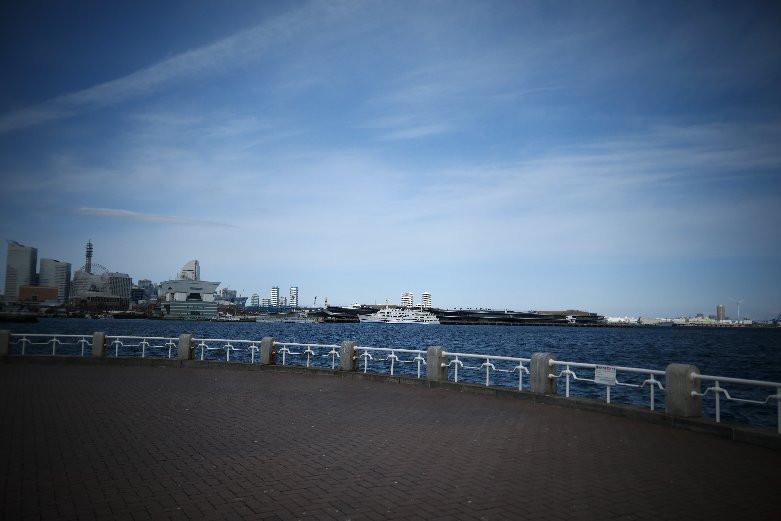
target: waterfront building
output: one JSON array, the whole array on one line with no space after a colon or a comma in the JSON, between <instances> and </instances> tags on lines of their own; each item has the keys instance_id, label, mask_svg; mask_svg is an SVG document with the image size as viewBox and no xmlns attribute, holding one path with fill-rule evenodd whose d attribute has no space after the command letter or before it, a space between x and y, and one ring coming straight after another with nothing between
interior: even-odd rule
<instances>
[{"instance_id":1,"label":"waterfront building","mask_svg":"<svg viewBox=\"0 0 781 521\"><path fill-rule=\"evenodd\" d=\"M70 295L71 271L71 264L53 259L44 258L40 260L39 286L56 288L58 292L56 299L59 303L67 302Z\"/></svg>"},{"instance_id":2,"label":"waterfront building","mask_svg":"<svg viewBox=\"0 0 781 521\"><path fill-rule=\"evenodd\" d=\"M58 289L54 287L32 286L23 286L19 288L19 292L18 301L27 304L41 304L54 305L59 304L58 297Z\"/></svg>"},{"instance_id":3,"label":"waterfront building","mask_svg":"<svg viewBox=\"0 0 781 521\"><path fill-rule=\"evenodd\" d=\"M261 301L261 307L266 308L270 308L271 306L271 299L269 298L263 298Z\"/></svg>"},{"instance_id":4,"label":"waterfront building","mask_svg":"<svg viewBox=\"0 0 781 521\"><path fill-rule=\"evenodd\" d=\"M719 321L723 321L726 319L726 315L725 306L720 304L718 306L717 304L716 319Z\"/></svg>"},{"instance_id":5,"label":"waterfront building","mask_svg":"<svg viewBox=\"0 0 781 521\"><path fill-rule=\"evenodd\" d=\"M290 287L290 298L289 303L291 308L296 308L299 306L298 295L298 287L294 286L295 287Z\"/></svg>"},{"instance_id":6,"label":"waterfront building","mask_svg":"<svg viewBox=\"0 0 781 521\"><path fill-rule=\"evenodd\" d=\"M161 283L162 297L160 307L164 318L173 319L207 320L218 317L218 305L215 300L216 290L221 282L210 282L200 280L200 269L197 259L189 262L182 268L179 279L166 281Z\"/></svg>"},{"instance_id":7,"label":"waterfront building","mask_svg":"<svg viewBox=\"0 0 781 521\"><path fill-rule=\"evenodd\" d=\"M157 297L157 289L150 279L139 279L137 286L139 289L143 290L144 294L142 300L150 300Z\"/></svg>"},{"instance_id":8,"label":"waterfront building","mask_svg":"<svg viewBox=\"0 0 781 521\"><path fill-rule=\"evenodd\" d=\"M423 292L421 298L421 303L423 308L426 309L430 309L432 306L432 297L430 292Z\"/></svg>"},{"instance_id":9,"label":"waterfront building","mask_svg":"<svg viewBox=\"0 0 781 521\"><path fill-rule=\"evenodd\" d=\"M259 307L260 303L259 295L256 293L254 293L251 297L251 306L254 307Z\"/></svg>"},{"instance_id":10,"label":"waterfront building","mask_svg":"<svg viewBox=\"0 0 781 521\"><path fill-rule=\"evenodd\" d=\"M279 287L275 286L274 285L271 289L270 298L271 306L274 307L279 307L280 303L279 294Z\"/></svg>"},{"instance_id":11,"label":"waterfront building","mask_svg":"<svg viewBox=\"0 0 781 521\"><path fill-rule=\"evenodd\" d=\"M19 300L19 289L23 286L32 286L36 284L37 249L33 247L27 247L15 241L8 241L6 267L5 290L5 298L7 302L15 302Z\"/></svg>"},{"instance_id":12,"label":"waterfront building","mask_svg":"<svg viewBox=\"0 0 781 521\"><path fill-rule=\"evenodd\" d=\"M413 293L409 292L403 292L401 296L401 307L414 307L414 304Z\"/></svg>"}]
</instances>

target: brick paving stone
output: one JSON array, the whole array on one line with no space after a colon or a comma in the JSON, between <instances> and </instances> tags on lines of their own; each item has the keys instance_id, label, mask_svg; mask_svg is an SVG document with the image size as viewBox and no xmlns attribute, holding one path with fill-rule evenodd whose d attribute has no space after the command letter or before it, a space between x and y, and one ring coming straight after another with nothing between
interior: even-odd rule
<instances>
[{"instance_id":1,"label":"brick paving stone","mask_svg":"<svg viewBox=\"0 0 781 521\"><path fill-rule=\"evenodd\" d=\"M709 436L597 413L499 397L323 375L268 371L241 371L225 367L187 368L111 365L0 364L0 513L3 519L268 519L272 520L409 519L735 519L777 519L781 501L778 491L781 452Z\"/></svg>"}]
</instances>

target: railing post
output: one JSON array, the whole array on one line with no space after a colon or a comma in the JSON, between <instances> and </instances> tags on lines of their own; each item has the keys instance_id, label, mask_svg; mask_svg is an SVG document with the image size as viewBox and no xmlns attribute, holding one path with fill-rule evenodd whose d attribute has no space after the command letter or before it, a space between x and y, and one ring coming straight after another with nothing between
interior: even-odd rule
<instances>
[{"instance_id":1,"label":"railing post","mask_svg":"<svg viewBox=\"0 0 781 521\"><path fill-rule=\"evenodd\" d=\"M700 380L692 378L691 375L700 373L699 369L694 365L673 363L668 365L666 369L665 381L665 404L667 414L684 417L698 417L702 415L702 400L701 396L691 394L694 392L699 393L701 386Z\"/></svg>"},{"instance_id":2,"label":"railing post","mask_svg":"<svg viewBox=\"0 0 781 521\"><path fill-rule=\"evenodd\" d=\"M3 356L11 354L10 347L10 330L0 330L0 356Z\"/></svg>"},{"instance_id":3,"label":"railing post","mask_svg":"<svg viewBox=\"0 0 781 521\"><path fill-rule=\"evenodd\" d=\"M193 334L180 334L178 346L177 359L182 360L191 360L193 357Z\"/></svg>"},{"instance_id":4,"label":"railing post","mask_svg":"<svg viewBox=\"0 0 781 521\"><path fill-rule=\"evenodd\" d=\"M540 394L557 394L557 380L548 375L555 373L555 366L551 366L550 362L555 359L553 354L546 352L533 353L531 357L530 368L530 387L532 392Z\"/></svg>"},{"instance_id":5,"label":"railing post","mask_svg":"<svg viewBox=\"0 0 781 521\"><path fill-rule=\"evenodd\" d=\"M274 351L274 337L265 337L261 339L260 356L259 363L263 365L275 365L276 358L276 354Z\"/></svg>"},{"instance_id":6,"label":"railing post","mask_svg":"<svg viewBox=\"0 0 781 521\"><path fill-rule=\"evenodd\" d=\"M357 367L356 349L358 345L356 341L342 341L340 348L340 371L355 371Z\"/></svg>"},{"instance_id":7,"label":"railing post","mask_svg":"<svg viewBox=\"0 0 781 521\"><path fill-rule=\"evenodd\" d=\"M93 334L92 349L92 357L105 357L106 339L106 332L96 332Z\"/></svg>"},{"instance_id":8,"label":"railing post","mask_svg":"<svg viewBox=\"0 0 781 521\"><path fill-rule=\"evenodd\" d=\"M432 346L427 349L426 360L426 379L429 381L447 381L448 377L448 370L446 357L442 355L446 348L442 346Z\"/></svg>"}]
</instances>

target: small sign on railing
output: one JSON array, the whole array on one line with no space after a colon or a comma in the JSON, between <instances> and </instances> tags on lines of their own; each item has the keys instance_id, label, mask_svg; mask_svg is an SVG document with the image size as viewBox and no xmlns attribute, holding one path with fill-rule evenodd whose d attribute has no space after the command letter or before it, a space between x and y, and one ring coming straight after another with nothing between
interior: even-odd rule
<instances>
[{"instance_id":1,"label":"small sign on railing","mask_svg":"<svg viewBox=\"0 0 781 521\"><path fill-rule=\"evenodd\" d=\"M596 365L594 372L594 381L596 384L607 385L616 385L616 368L611 366Z\"/></svg>"}]
</instances>

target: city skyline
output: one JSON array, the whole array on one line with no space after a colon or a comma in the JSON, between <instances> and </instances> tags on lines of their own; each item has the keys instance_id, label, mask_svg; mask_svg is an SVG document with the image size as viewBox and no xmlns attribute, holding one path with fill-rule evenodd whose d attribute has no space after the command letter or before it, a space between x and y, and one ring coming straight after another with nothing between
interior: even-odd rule
<instances>
[{"instance_id":1,"label":"city skyline","mask_svg":"<svg viewBox=\"0 0 781 521\"><path fill-rule=\"evenodd\" d=\"M331 304L396 302L402 290L429 291L442 308L583 309L614 316L674 316L712 313L718 303L732 316L740 299L742 314L762 321L781 313L781 233L781 63L780 6L755 1L722 7L698 2L550 4L546 2L431 2L408 7L389 2L290 1L270 4L238 1L227 4L161 1L152 15L142 4L11 5L1 23L0 65L6 72L0 90L0 258L6 257L8 239L36 247L40 258L59 259L79 268L87 239L96 244L96 261L138 279L167 280L189 259L199 259L205 278L250 295L279 281L296 281L302 305L328 297Z\"/></svg>"}]
</instances>

